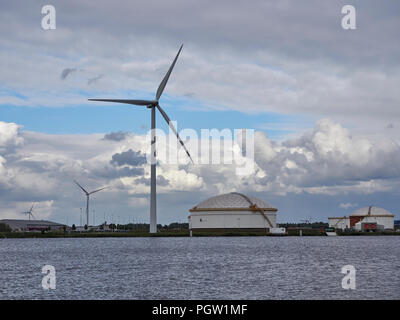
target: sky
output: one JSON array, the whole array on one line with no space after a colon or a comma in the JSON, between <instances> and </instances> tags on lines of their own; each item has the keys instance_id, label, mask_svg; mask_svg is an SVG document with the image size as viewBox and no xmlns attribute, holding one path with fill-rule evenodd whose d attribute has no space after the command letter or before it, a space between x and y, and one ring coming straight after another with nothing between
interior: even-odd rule
<instances>
[{"instance_id":1,"label":"sky","mask_svg":"<svg viewBox=\"0 0 400 320\"><path fill-rule=\"evenodd\" d=\"M85 1L50 1L56 10L56 30L43 30L43 2L23 0L0 1L0 218L22 218L33 202L35 218L80 225L81 208L85 208L85 197L74 183L74 178L90 191L105 186L111 187L92 196L89 222L149 222L149 186L150 168L145 159L148 152L147 133L150 127L150 111L144 107L89 102L87 98L153 99L157 88L182 43L183 49L159 103L171 119L178 122L178 130L193 129L200 135L202 129L254 129L254 172L245 176L236 174L236 164L170 164L160 156L157 170L158 222L164 225L175 221L186 222L189 209L209 197L228 192L240 192L260 198L278 209L278 222L327 221L327 217L347 215L359 208L371 205L382 207L394 213L399 220L400 170L400 89L400 44L398 40L400 2L387 0L320 1L314 0L195 1L190 0L156 1ZM356 30L342 29L342 6L352 4L356 10ZM168 126L158 113L157 126L168 134Z\"/></svg>"}]
</instances>

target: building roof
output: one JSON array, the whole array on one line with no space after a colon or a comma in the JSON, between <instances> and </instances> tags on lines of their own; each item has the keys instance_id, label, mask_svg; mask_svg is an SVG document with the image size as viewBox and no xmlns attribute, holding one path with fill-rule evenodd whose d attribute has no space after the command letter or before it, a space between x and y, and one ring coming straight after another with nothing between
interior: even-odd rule
<instances>
[{"instance_id":1,"label":"building roof","mask_svg":"<svg viewBox=\"0 0 400 320\"><path fill-rule=\"evenodd\" d=\"M233 193L224 194L212 197L198 204L190 210L193 211L202 211L208 209L212 210L231 209L250 209L254 208L254 205L261 209L268 210L272 210L276 211L276 209L272 207L267 203L260 199L245 195L240 193L232 192Z\"/></svg>"},{"instance_id":2,"label":"building roof","mask_svg":"<svg viewBox=\"0 0 400 320\"><path fill-rule=\"evenodd\" d=\"M371 206L369 207L365 207L357 210L353 212L350 216L369 216L367 215L376 216L394 216L392 213L382 208Z\"/></svg>"},{"instance_id":3,"label":"building roof","mask_svg":"<svg viewBox=\"0 0 400 320\"><path fill-rule=\"evenodd\" d=\"M54 227L58 226L60 227L65 225L49 221L43 220L29 220L9 219L2 219L0 222L8 225L13 229L22 229L27 227L28 226L32 226L30 227L37 226L50 226L48 227L54 226Z\"/></svg>"}]
</instances>

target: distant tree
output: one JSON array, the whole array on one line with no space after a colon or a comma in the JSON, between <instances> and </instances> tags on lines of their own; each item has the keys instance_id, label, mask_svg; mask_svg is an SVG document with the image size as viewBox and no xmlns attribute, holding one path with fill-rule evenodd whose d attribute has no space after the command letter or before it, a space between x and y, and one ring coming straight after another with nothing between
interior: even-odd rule
<instances>
[{"instance_id":1,"label":"distant tree","mask_svg":"<svg viewBox=\"0 0 400 320\"><path fill-rule=\"evenodd\" d=\"M184 223L174 222L169 224L168 229L173 230L177 230L188 229L189 227L188 223Z\"/></svg>"},{"instance_id":2,"label":"distant tree","mask_svg":"<svg viewBox=\"0 0 400 320\"><path fill-rule=\"evenodd\" d=\"M13 230L9 227L10 226L4 223L0 223L0 232L10 232Z\"/></svg>"},{"instance_id":3,"label":"distant tree","mask_svg":"<svg viewBox=\"0 0 400 320\"><path fill-rule=\"evenodd\" d=\"M87 230L88 228L87 224L85 224L84 229Z\"/></svg>"},{"instance_id":4,"label":"distant tree","mask_svg":"<svg viewBox=\"0 0 400 320\"><path fill-rule=\"evenodd\" d=\"M299 223L280 223L279 226L280 227L290 228L288 227L306 228L319 229L322 227L328 227L329 225L328 223L324 222L316 222L310 223L303 222Z\"/></svg>"},{"instance_id":5,"label":"distant tree","mask_svg":"<svg viewBox=\"0 0 400 320\"><path fill-rule=\"evenodd\" d=\"M76 229L76 227L74 223L71 228L72 228L73 231L77 230Z\"/></svg>"}]
</instances>

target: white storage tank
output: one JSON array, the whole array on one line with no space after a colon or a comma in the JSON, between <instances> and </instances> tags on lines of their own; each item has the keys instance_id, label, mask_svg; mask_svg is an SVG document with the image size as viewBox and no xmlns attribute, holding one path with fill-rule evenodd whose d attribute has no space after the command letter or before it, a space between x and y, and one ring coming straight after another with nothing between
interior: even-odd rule
<instances>
[{"instance_id":1,"label":"white storage tank","mask_svg":"<svg viewBox=\"0 0 400 320\"><path fill-rule=\"evenodd\" d=\"M372 223L378 226L377 230L394 230L394 214L382 208L371 206L361 208L355 211L348 217L332 217L328 218L329 226L334 228L343 230L348 229L352 229L358 231L362 231L362 224L368 223Z\"/></svg>"},{"instance_id":2,"label":"white storage tank","mask_svg":"<svg viewBox=\"0 0 400 320\"><path fill-rule=\"evenodd\" d=\"M272 207L268 203L256 198L236 192L230 193L212 197L200 203L192 208L188 217L190 230L221 229L269 229L276 228L276 215L277 209Z\"/></svg>"},{"instance_id":3,"label":"white storage tank","mask_svg":"<svg viewBox=\"0 0 400 320\"><path fill-rule=\"evenodd\" d=\"M375 223L384 227L382 228L392 230L394 229L394 214L382 208L371 206L369 207L365 207L357 210L350 215L350 226L351 228L355 227L358 222L365 223Z\"/></svg>"},{"instance_id":4,"label":"white storage tank","mask_svg":"<svg viewBox=\"0 0 400 320\"><path fill-rule=\"evenodd\" d=\"M341 230L350 229L350 218L345 216L343 217L329 217L328 220L330 229L331 228L339 229Z\"/></svg>"}]
</instances>

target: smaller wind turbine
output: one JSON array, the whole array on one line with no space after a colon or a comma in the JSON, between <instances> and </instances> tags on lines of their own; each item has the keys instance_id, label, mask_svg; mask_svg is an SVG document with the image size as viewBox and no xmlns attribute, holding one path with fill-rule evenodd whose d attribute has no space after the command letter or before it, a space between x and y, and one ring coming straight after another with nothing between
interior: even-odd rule
<instances>
[{"instance_id":1,"label":"smaller wind turbine","mask_svg":"<svg viewBox=\"0 0 400 320\"><path fill-rule=\"evenodd\" d=\"M33 213L32 213L34 205L34 203L33 203L29 211L23 212L21 213L26 214L29 216L29 220L30 222L31 216L34 217Z\"/></svg>"},{"instance_id":2,"label":"smaller wind turbine","mask_svg":"<svg viewBox=\"0 0 400 320\"><path fill-rule=\"evenodd\" d=\"M85 193L87 200L86 212L87 224L85 225L89 226L89 197L90 195L105 189L109 187L104 187L90 192L86 191L78 182L74 180L74 181L82 190Z\"/></svg>"},{"instance_id":3,"label":"smaller wind turbine","mask_svg":"<svg viewBox=\"0 0 400 320\"><path fill-rule=\"evenodd\" d=\"M300 221L306 224L311 224L312 222L312 218L310 215L309 219L302 220Z\"/></svg>"}]
</instances>

